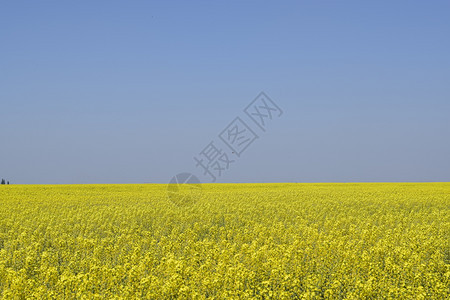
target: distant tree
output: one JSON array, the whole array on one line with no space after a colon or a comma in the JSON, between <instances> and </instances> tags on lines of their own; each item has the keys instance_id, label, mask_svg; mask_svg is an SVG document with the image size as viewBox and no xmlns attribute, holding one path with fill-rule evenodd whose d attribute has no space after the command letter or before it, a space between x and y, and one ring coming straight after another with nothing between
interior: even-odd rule
<instances>
[{"instance_id":1,"label":"distant tree","mask_svg":"<svg viewBox=\"0 0 450 300\"><path fill-rule=\"evenodd\" d=\"M9 185L9 181L7 181L7 185Z\"/></svg>"},{"instance_id":2,"label":"distant tree","mask_svg":"<svg viewBox=\"0 0 450 300\"><path fill-rule=\"evenodd\" d=\"M5 179L2 179L1 184L5 185L3 184L5 184Z\"/></svg>"}]
</instances>

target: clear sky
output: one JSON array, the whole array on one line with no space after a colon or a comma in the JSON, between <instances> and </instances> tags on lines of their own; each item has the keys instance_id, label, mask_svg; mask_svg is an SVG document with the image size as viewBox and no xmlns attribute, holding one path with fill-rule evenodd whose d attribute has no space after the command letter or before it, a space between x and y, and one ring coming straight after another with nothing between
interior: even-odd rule
<instances>
[{"instance_id":1,"label":"clear sky","mask_svg":"<svg viewBox=\"0 0 450 300\"><path fill-rule=\"evenodd\" d=\"M18 184L85 183L166 183L178 172L192 172L203 182L209 182L193 159L239 115L250 126L255 126L243 114L243 109L263 90L283 111L283 116L273 119L265 133L254 129L259 138L218 178L218 182L342 182L365 181L450 181L450 1L3 1L0 5L0 176Z\"/></svg>"}]
</instances>

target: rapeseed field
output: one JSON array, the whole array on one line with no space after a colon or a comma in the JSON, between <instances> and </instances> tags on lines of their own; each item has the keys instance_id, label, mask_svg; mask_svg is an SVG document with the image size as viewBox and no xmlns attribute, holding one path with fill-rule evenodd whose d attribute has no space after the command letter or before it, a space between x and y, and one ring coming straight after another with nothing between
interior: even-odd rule
<instances>
[{"instance_id":1,"label":"rapeseed field","mask_svg":"<svg viewBox=\"0 0 450 300\"><path fill-rule=\"evenodd\" d=\"M148 184L136 185L18 185L0 186L0 297L7 299L339 299L450 299L450 183L324 183L320 184L204 184L197 198L188 205L176 205L167 198L167 185Z\"/></svg>"}]
</instances>

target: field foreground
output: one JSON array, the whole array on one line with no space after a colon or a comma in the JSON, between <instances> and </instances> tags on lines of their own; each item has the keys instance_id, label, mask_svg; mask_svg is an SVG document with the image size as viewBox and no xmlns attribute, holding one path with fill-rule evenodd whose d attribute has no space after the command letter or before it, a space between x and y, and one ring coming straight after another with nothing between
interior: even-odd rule
<instances>
[{"instance_id":1,"label":"field foreground","mask_svg":"<svg viewBox=\"0 0 450 300\"><path fill-rule=\"evenodd\" d=\"M0 296L6 299L131 299L135 298L156 299L368 299L450 299L450 183L343 183L339 184L206 184L193 203L177 205L167 199L167 185L18 185L0 186Z\"/></svg>"}]
</instances>

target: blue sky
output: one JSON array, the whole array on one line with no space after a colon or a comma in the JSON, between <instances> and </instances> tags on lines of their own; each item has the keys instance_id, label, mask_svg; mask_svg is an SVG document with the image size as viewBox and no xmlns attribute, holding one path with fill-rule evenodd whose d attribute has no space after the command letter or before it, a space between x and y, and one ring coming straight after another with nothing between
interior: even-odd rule
<instances>
[{"instance_id":1,"label":"blue sky","mask_svg":"<svg viewBox=\"0 0 450 300\"><path fill-rule=\"evenodd\" d=\"M331 182L376 181L450 181L450 18L450 2L446 1L196 1L9 1L0 3L0 175L14 183L120 183L167 182L178 172L192 172L203 182L210 181L195 164L193 157L199 154L263 90L285 113L272 122L266 132L257 132L259 138L218 178L218 182Z\"/></svg>"}]
</instances>

